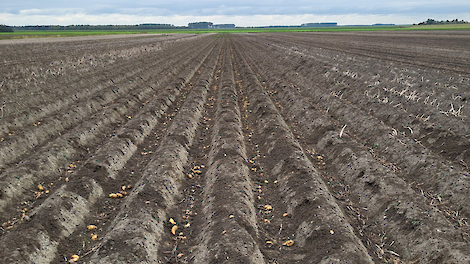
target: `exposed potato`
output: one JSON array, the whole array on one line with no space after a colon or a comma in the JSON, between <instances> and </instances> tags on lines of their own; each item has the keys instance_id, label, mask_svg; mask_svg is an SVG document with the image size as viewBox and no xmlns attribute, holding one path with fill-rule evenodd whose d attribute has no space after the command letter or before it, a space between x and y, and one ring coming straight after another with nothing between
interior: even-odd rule
<instances>
[{"instance_id":1,"label":"exposed potato","mask_svg":"<svg viewBox=\"0 0 470 264\"><path fill-rule=\"evenodd\" d=\"M92 234L91 236L91 240L95 241L98 237L96 234Z\"/></svg>"},{"instance_id":2,"label":"exposed potato","mask_svg":"<svg viewBox=\"0 0 470 264\"><path fill-rule=\"evenodd\" d=\"M72 255L70 258L69 262L72 263L73 263L79 260L79 256L77 255Z\"/></svg>"},{"instance_id":3,"label":"exposed potato","mask_svg":"<svg viewBox=\"0 0 470 264\"><path fill-rule=\"evenodd\" d=\"M87 229L91 231L96 229L98 227L95 225L89 225L88 224Z\"/></svg>"},{"instance_id":4,"label":"exposed potato","mask_svg":"<svg viewBox=\"0 0 470 264\"><path fill-rule=\"evenodd\" d=\"M292 240L288 240L284 243L283 244L284 246L288 246L289 247L294 245L294 241Z\"/></svg>"},{"instance_id":5,"label":"exposed potato","mask_svg":"<svg viewBox=\"0 0 470 264\"><path fill-rule=\"evenodd\" d=\"M174 225L171 230L172 234L175 235L176 235L176 230L179 228L175 225Z\"/></svg>"},{"instance_id":6,"label":"exposed potato","mask_svg":"<svg viewBox=\"0 0 470 264\"><path fill-rule=\"evenodd\" d=\"M172 225L176 225L177 224L175 220L172 218L170 218L169 221Z\"/></svg>"},{"instance_id":7,"label":"exposed potato","mask_svg":"<svg viewBox=\"0 0 470 264\"><path fill-rule=\"evenodd\" d=\"M264 206L265 210L271 210L274 208L270 205L266 205Z\"/></svg>"}]
</instances>

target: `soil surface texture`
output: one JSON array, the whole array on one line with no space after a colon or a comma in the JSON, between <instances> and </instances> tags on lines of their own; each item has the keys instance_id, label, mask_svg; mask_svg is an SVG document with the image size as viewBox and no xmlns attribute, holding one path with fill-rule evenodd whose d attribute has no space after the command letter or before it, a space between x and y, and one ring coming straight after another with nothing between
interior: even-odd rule
<instances>
[{"instance_id":1,"label":"soil surface texture","mask_svg":"<svg viewBox=\"0 0 470 264\"><path fill-rule=\"evenodd\" d=\"M358 263L470 263L469 225L470 209L470 121L470 31L415 31L411 32L385 32L138 35L0 42L0 263L85 263L94 264L117 263Z\"/></svg>"}]
</instances>

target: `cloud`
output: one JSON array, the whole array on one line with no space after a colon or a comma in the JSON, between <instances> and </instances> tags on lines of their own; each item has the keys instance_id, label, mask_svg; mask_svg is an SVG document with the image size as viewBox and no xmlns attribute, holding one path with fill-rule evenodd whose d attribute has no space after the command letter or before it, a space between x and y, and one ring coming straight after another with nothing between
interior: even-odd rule
<instances>
[{"instance_id":1,"label":"cloud","mask_svg":"<svg viewBox=\"0 0 470 264\"><path fill-rule=\"evenodd\" d=\"M208 0L190 1L186 0L160 1L140 0L128 1L118 0L114 1L108 0L98 0L64 1L60 0L38 1L27 0L25 1L5 1L2 8L5 13L18 14L21 10L30 9L42 9L46 10L57 9L81 9L87 14L130 14L179 15L207 15L211 14L226 15L291 15L314 14L395 14L405 12L421 13L430 11L437 12L443 10L447 12L464 10L470 8L468 1L456 0L445 1L437 0L424 1L420 0L411 1L398 0L394 1L364 0L355 1L337 0L322 1L316 0L260 0L220 1Z\"/></svg>"},{"instance_id":2,"label":"cloud","mask_svg":"<svg viewBox=\"0 0 470 264\"><path fill-rule=\"evenodd\" d=\"M0 23L11 25L60 24L123 24L130 23L134 24L152 22L185 25L189 22L209 20L215 23L234 23L241 26L254 26L278 24L298 24L308 22L335 21L341 24L372 24L377 22L402 24L419 22L431 18L440 20L456 18L470 20L470 12L462 13L462 10L470 10L470 5L467 0L450 0L446 1L436 0L387 1L379 0L358 0L354 1L338 0L321 1L317 0L251 0L229 1L202 0L198 1L179 0L167 1L135 0L92 0L70 1L55 0L41 1L26 0L22 1L4 1L0 16Z\"/></svg>"},{"instance_id":3,"label":"cloud","mask_svg":"<svg viewBox=\"0 0 470 264\"><path fill-rule=\"evenodd\" d=\"M300 15L236 15L232 16L220 15L194 16L194 15L149 16L122 14L111 14L91 15L79 12L73 13L64 13L51 16L40 13L26 16L11 14L0 14L1 17L9 21L7 24L12 25L59 25L88 24L92 25L115 24L124 25L146 23L158 23L171 24L179 26L187 26L188 23L200 21L210 21L218 24L229 23L233 23L239 26L258 26L281 25L299 25L303 23L316 22L336 22L340 25L384 23L407 24L416 23L427 19L431 17L425 14L419 16L401 15L392 14L386 15L359 14L323 15L306 14ZM470 20L470 14L457 14L444 14L432 17L439 20L451 19L456 18Z\"/></svg>"}]
</instances>

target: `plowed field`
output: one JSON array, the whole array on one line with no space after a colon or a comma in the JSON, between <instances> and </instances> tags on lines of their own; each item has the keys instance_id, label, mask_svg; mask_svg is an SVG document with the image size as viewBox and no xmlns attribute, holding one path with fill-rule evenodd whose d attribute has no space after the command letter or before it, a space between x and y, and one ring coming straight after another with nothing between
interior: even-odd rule
<instances>
[{"instance_id":1,"label":"plowed field","mask_svg":"<svg viewBox=\"0 0 470 264\"><path fill-rule=\"evenodd\" d=\"M0 42L0 263L330 263L470 263L469 227L470 207L469 171L470 157L470 106L470 31L430 31L423 32L307 33L86 37L77 39L27 40Z\"/></svg>"}]
</instances>

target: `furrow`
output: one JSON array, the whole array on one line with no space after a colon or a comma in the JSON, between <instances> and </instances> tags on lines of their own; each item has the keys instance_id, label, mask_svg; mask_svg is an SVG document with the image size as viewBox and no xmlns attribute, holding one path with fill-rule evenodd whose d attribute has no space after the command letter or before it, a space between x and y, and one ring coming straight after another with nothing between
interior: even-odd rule
<instances>
[{"instance_id":1,"label":"furrow","mask_svg":"<svg viewBox=\"0 0 470 264\"><path fill-rule=\"evenodd\" d=\"M22 195L34 189L34 185L41 182L50 182L64 175L60 170L68 170L69 160L72 156L82 154L85 149L88 155L96 152L88 150L99 140L99 136L111 125L131 119L126 126L114 132L110 142L98 149L94 159L90 160L88 165L94 167L96 172L98 166L102 167L112 177L124 165L126 160L133 154L142 137L148 136L150 123L154 126L156 121L174 100L185 80L189 80L198 65L188 67L191 60L187 61L174 69L183 72L176 76L170 74L157 81L156 92L161 91L149 100L146 94L140 95L145 104L133 118L125 109L132 107L124 101L121 105L117 102L108 109L103 110L82 126L65 134L61 137L48 144L33 155L37 159L30 159L13 168L2 171L1 176L1 192L0 209L5 208L13 199L17 200L22 199ZM207 52L199 54L195 61L200 64ZM148 127L141 132L134 130L134 125ZM2 219L6 218L12 212L2 212ZM175 78L172 84L167 84L171 77ZM133 100L134 108L140 106Z\"/></svg>"},{"instance_id":2,"label":"furrow","mask_svg":"<svg viewBox=\"0 0 470 264\"><path fill-rule=\"evenodd\" d=\"M316 32L245 34L195 34L164 36L147 35L114 37L29 40L0 44L3 61L0 66L0 169L0 263L86 263L90 264L127 263L257 263L434 263L470 263L470 211L468 114L470 78L466 75L464 61L470 57L466 47L470 32L438 31Z\"/></svg>"},{"instance_id":3,"label":"furrow","mask_svg":"<svg viewBox=\"0 0 470 264\"><path fill-rule=\"evenodd\" d=\"M19 261L19 263L29 263L36 259L41 263L50 263L54 259L59 241L67 238L79 225L83 225L83 221L86 216L97 199L103 197L102 184L110 180L108 175L97 169L93 166L94 156L86 162L84 166L77 171L75 176L67 183L62 186L56 191L39 206L34 209L29 215L25 217L25 221L2 237L1 250L8 253L2 256L2 261L6 262ZM194 107L190 110L180 110L188 115L197 114L203 103L204 97L198 97L199 100L189 101L189 105ZM189 80L199 66L186 69L181 74L181 80ZM10 248L8 240L20 240L27 241L22 248ZM131 156L127 155L122 156L122 152L115 154L114 159L119 159L123 162ZM181 130L177 130L175 136L171 135L170 138L180 136ZM204 61L204 57L197 61L197 65L201 65ZM202 88L198 89L193 93L203 94ZM206 51L206 58L210 51ZM129 138L124 140L130 142ZM170 181L174 182L175 178Z\"/></svg>"},{"instance_id":4,"label":"furrow","mask_svg":"<svg viewBox=\"0 0 470 264\"><path fill-rule=\"evenodd\" d=\"M328 113L334 118L344 120L343 124L347 125L346 131L364 141L376 158L381 160L386 165L396 171L398 176L404 179L409 184L413 184L413 189L422 190L431 199L436 201L432 203L443 204L447 211L456 211L466 217L470 215L468 197L470 197L468 185L468 173L461 167L447 161L440 155L423 146L420 141L403 135L395 135L392 127L387 126L384 122L349 102L341 99L318 86L309 84L315 81L300 74L296 74L296 70L288 68L279 64L270 64L276 72L282 72L284 78L296 86L303 87L299 91L313 102L323 109L327 109Z\"/></svg>"},{"instance_id":5,"label":"furrow","mask_svg":"<svg viewBox=\"0 0 470 264\"><path fill-rule=\"evenodd\" d=\"M7 75L18 78L18 84L13 80L9 80L2 84L6 86L4 90L5 103L1 122L6 122L8 126L0 125L0 136L10 128L14 131L27 124L32 124L44 117L62 109L77 100L89 97L99 91L103 84L112 85L112 83L120 82L132 76L135 66L129 63L130 57L134 60L137 58L152 59L156 53L164 57L185 50L191 50L189 46L182 43L175 43L174 39L166 37L149 40L146 46L136 47L137 46L126 47L119 44L127 41L114 42L112 46L97 48L93 46L101 42L95 42L87 43L88 47L83 49L79 43L72 44L78 51L70 58L57 59L57 50L44 52L52 55L48 58L34 58L43 52L38 52L30 56L34 63L25 69L11 69ZM17 88L14 98L22 100L16 102L8 99L13 95L8 95L6 91ZM21 96L18 92L24 93L28 90L37 91L37 96ZM69 89L70 85L76 83L81 87L86 89ZM13 49L11 54L16 54L18 50ZM124 73L116 76L115 71ZM59 97L47 96L51 93ZM136 44L136 39L129 42ZM39 101L43 106L38 106ZM167 45L171 41L173 45ZM78 56L78 52L83 53ZM13 72L17 73L16 77Z\"/></svg>"},{"instance_id":6,"label":"furrow","mask_svg":"<svg viewBox=\"0 0 470 264\"><path fill-rule=\"evenodd\" d=\"M327 92L333 94L383 122L392 128L390 132L402 135L430 150L440 157L463 166L470 161L470 156L468 151L470 144L467 133L470 128L467 121L466 98L468 93L465 85L454 81L446 87L441 87L439 77L435 77L425 70L411 68L399 69L396 65L383 66L375 70L375 76L367 68L356 62L345 60L343 65L338 65L335 70L331 70L319 63L299 67L297 71L302 75L308 76L310 80L314 77L317 82L322 83L334 81L335 85L326 85ZM431 81L435 81L437 87L429 87ZM314 75L311 68L316 68ZM355 89L349 89L352 85ZM391 111L395 115L390 115Z\"/></svg>"},{"instance_id":7,"label":"furrow","mask_svg":"<svg viewBox=\"0 0 470 264\"><path fill-rule=\"evenodd\" d=\"M218 54L215 47L210 58L205 64L209 65L204 70L197 85L193 88L172 122L165 137L147 166L136 186L123 205L121 210L95 252L91 258L90 263L121 263L130 262L151 263L159 261L160 242L166 231L167 211L175 205L177 199L180 195L180 187L185 178L183 171L188 159L188 152L193 140L205 102Z\"/></svg>"},{"instance_id":8,"label":"furrow","mask_svg":"<svg viewBox=\"0 0 470 264\"><path fill-rule=\"evenodd\" d=\"M141 141L141 136L146 137L151 130L147 129L142 136L141 132L140 135L128 128L117 132L116 134L105 147L98 150L94 159L90 161L90 165L94 166L95 168L104 169L109 177L113 178L118 171L122 169L126 162L133 154L137 148L137 144ZM178 95L181 88L183 86L187 83L201 66L209 54L206 52L203 56L195 58L195 61L198 62L196 66L183 68L183 72L179 74L180 77L173 83L168 90L172 96ZM175 99L170 97L170 102ZM168 131L171 133L175 131Z\"/></svg>"},{"instance_id":9,"label":"furrow","mask_svg":"<svg viewBox=\"0 0 470 264\"><path fill-rule=\"evenodd\" d=\"M38 110L24 115L22 121L18 120L14 121L14 125L8 125L10 135L0 143L0 166L14 161L29 151L46 142L53 136L73 127L98 111L103 107L112 107L113 101L122 100L130 93L136 94L152 92L152 87L141 87L142 82L146 81L156 74L162 74L162 76L168 76L172 69L170 65L173 60L168 60L163 57L156 60L152 57L148 57L141 61L142 65L152 68L162 69L162 72L146 71L141 67L125 69L123 76L118 75L115 79L122 78L120 82L116 80L110 82L104 87L93 85L93 94L89 94L88 89L78 89L79 91L84 90L85 95L90 95L85 97L78 92L71 98L67 104L63 102L65 99L58 99L56 104L61 106L58 113L49 113L50 116L44 117L44 111ZM186 52L177 57L177 63L191 53ZM25 128L23 122L32 118L34 118L26 123L31 125ZM21 133L16 134L13 131L21 129ZM132 97L127 96L129 101Z\"/></svg>"},{"instance_id":10,"label":"furrow","mask_svg":"<svg viewBox=\"0 0 470 264\"><path fill-rule=\"evenodd\" d=\"M387 252L397 252L401 258L408 261L417 260L424 263L431 263L438 260L447 263L460 263L470 261L467 257L469 253L462 235L461 231L455 229L451 223L426 201L425 197L416 192L402 179L395 175L392 171L376 161L372 155L358 143L346 134L339 136L338 123L329 120L295 89L290 89L291 85L278 77L267 67L251 62L258 70L275 98L284 108L283 112L287 120L298 128L309 149L313 149L318 153L324 153L324 156L313 155L315 159L319 158L323 162L335 164L327 167L344 185L338 196L350 200L345 209L356 212L359 221L366 221L360 229L365 234L365 238L376 244L378 248L370 248L380 258L393 256ZM383 234L382 242L373 238L372 233ZM260 61L260 57L252 56L253 60ZM395 247L387 246L396 240ZM303 89L302 85L296 87Z\"/></svg>"},{"instance_id":11,"label":"furrow","mask_svg":"<svg viewBox=\"0 0 470 264\"><path fill-rule=\"evenodd\" d=\"M326 88L328 93L332 93L344 100L346 99L365 111L410 137L419 140L428 148L432 149L447 159L454 160L457 156L466 161L468 155L465 151L468 147L469 141L467 137L467 132L470 128L467 121L468 111L467 103L469 82L465 77L453 72L444 72L395 63L390 61L360 57L352 57L346 52L326 52L298 38L291 38L294 42L290 45L271 45L272 48L276 47L289 55L279 60L286 65L295 65L296 74L314 81L318 87Z\"/></svg>"},{"instance_id":12,"label":"furrow","mask_svg":"<svg viewBox=\"0 0 470 264\"><path fill-rule=\"evenodd\" d=\"M258 141L260 155L257 163L262 167L268 182L275 182L275 189L278 195L269 199L278 202L271 204L266 204L263 209L267 215L274 213L266 228L267 239L273 247L286 247L282 254L288 254L299 263L329 263L333 262L372 263L371 257L367 254L367 250L354 232L351 226L317 171L305 155L303 149L295 139L293 135L252 71L248 63L238 51L243 47L237 46L238 70L243 77L243 81L251 115L250 119L254 127L253 142ZM282 235L272 233L272 226L281 226ZM272 258L280 257L277 252L273 252ZM311 247L315 247L315 251L309 251Z\"/></svg>"},{"instance_id":13,"label":"furrow","mask_svg":"<svg viewBox=\"0 0 470 264\"><path fill-rule=\"evenodd\" d=\"M208 159L208 169L204 176L202 211L204 215L202 231L199 235L199 243L193 259L194 263L266 263L257 243L258 231L255 208L253 202L253 187L250 179L243 134L241 126L241 117L238 105L238 100L230 58L230 52L226 45L220 78L220 86L218 90L217 107L212 136L212 141Z\"/></svg>"}]
</instances>

